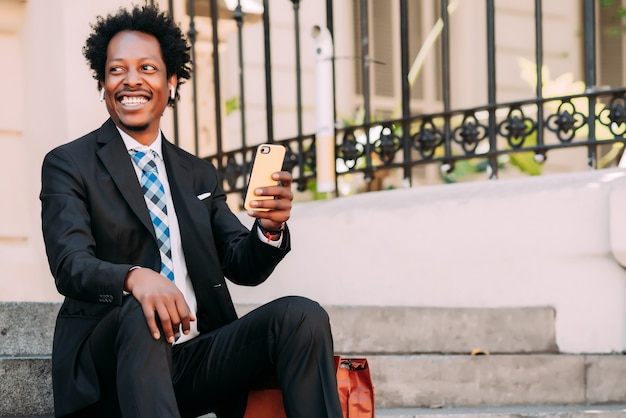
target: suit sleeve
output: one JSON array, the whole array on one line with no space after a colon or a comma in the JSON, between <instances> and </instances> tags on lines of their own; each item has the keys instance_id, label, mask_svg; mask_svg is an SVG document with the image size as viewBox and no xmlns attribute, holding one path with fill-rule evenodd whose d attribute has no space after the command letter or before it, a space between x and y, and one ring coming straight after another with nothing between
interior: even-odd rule
<instances>
[{"instance_id":1,"label":"suit sleeve","mask_svg":"<svg viewBox=\"0 0 626 418\"><path fill-rule=\"evenodd\" d=\"M284 232L282 245L278 247L268 245L259 239L255 226L251 232L244 226L230 209L226 202L226 197L221 188L217 186L213 191L214 197L211 213L211 221L215 242L225 276L234 283L241 285L252 286L260 284L268 278L278 264L290 250L290 235L287 227ZM218 185L216 169L212 169L212 175L216 177L209 182Z\"/></svg>"},{"instance_id":2,"label":"suit sleeve","mask_svg":"<svg viewBox=\"0 0 626 418\"><path fill-rule=\"evenodd\" d=\"M96 257L96 243L92 233L90 211L85 177L72 157L61 147L52 151L45 157L42 168L42 186L40 197L42 208L42 224L43 236L50 269L59 292L66 297L93 303L106 303L121 304L123 285L126 275L131 265L115 264L101 260Z\"/></svg>"}]
</instances>

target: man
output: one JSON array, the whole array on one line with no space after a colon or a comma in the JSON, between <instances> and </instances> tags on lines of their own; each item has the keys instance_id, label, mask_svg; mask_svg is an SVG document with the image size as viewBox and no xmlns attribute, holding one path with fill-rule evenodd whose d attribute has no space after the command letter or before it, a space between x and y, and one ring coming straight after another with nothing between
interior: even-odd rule
<instances>
[{"instance_id":1,"label":"man","mask_svg":"<svg viewBox=\"0 0 626 418\"><path fill-rule=\"evenodd\" d=\"M273 174L277 184L254 191L274 199L256 201L255 207L270 210L248 212L257 219L250 232L228 208L215 168L208 162L187 153L167 141L158 127L163 111L177 99L179 85L190 77L189 47L181 31L164 12L149 6L124 10L97 20L83 50L98 83L110 117L101 127L83 137L52 150L43 160L41 193L43 234L50 266L58 291L65 296L56 324L53 348L53 383L56 416L85 417L193 417L213 411L220 417L243 416L248 388L275 374L283 391L285 409L289 417L341 417L328 316L318 304L302 297L287 297L272 301L238 320L224 278L239 285L256 285L264 281L290 249L290 235L285 223L291 215L291 175L285 171Z\"/></svg>"}]
</instances>

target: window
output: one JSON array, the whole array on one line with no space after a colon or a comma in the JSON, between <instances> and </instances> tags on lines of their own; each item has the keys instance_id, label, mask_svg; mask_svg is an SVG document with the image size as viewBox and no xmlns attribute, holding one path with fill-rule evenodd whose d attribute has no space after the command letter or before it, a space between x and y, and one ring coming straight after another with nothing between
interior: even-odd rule
<instances>
[{"instance_id":1,"label":"window","mask_svg":"<svg viewBox=\"0 0 626 418\"><path fill-rule=\"evenodd\" d=\"M354 22L354 34L355 66L355 91L357 95L363 95L362 51L363 40L361 22L362 1L367 1L369 34L370 88L373 109L372 115L383 117L391 116L398 109L401 102L402 77L409 76L401 73L401 22L400 5L398 1L353 0ZM441 100L441 43L438 36L437 41L430 47L418 76L413 82L410 95L411 99L411 108L413 112L433 111L433 105ZM439 18L440 8L440 0L407 0L409 70L414 63L430 32Z\"/></svg>"},{"instance_id":2,"label":"window","mask_svg":"<svg viewBox=\"0 0 626 418\"><path fill-rule=\"evenodd\" d=\"M597 11L598 26L597 41L598 75L597 85L602 86L619 87L626 84L625 76L624 72L625 68L624 62L626 54L623 52L626 45L625 38L626 28L624 22L624 14L626 11L626 2L623 0L601 1Z\"/></svg>"}]
</instances>

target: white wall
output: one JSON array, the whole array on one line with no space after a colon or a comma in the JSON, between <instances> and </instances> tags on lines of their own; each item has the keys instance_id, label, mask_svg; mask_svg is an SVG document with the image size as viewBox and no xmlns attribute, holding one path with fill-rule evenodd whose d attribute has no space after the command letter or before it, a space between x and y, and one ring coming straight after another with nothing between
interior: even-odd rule
<instances>
[{"instance_id":1,"label":"white wall","mask_svg":"<svg viewBox=\"0 0 626 418\"><path fill-rule=\"evenodd\" d=\"M8 61L0 67L0 77L4 80L3 87L4 100L0 106L0 193L3 197L0 207L0 260L4 277L0 282L0 300L59 300L49 271L41 237L39 192L41 163L45 154L54 147L83 135L99 126L108 117L104 103L100 103L96 83L82 54L82 47L96 16L116 11L118 7L129 4L129 0L110 0L99 2L79 0L60 0L52 2L48 0L0 1L0 55Z\"/></svg>"},{"instance_id":2,"label":"white wall","mask_svg":"<svg viewBox=\"0 0 626 418\"><path fill-rule=\"evenodd\" d=\"M610 200L613 191L626 190L626 170L614 169L586 173L549 175L540 177L437 186L370 193L332 200L297 204L289 223L293 236L293 249L268 282L257 288L231 287L237 303L260 303L285 294L303 294L325 304L402 305L452 307L552 306L556 309L557 343L563 352L620 352L626 348L625 272L612 255L610 231L626 231L623 225L611 226ZM617 205L613 210L614 225L625 211ZM616 252L626 252L626 245L616 242Z\"/></svg>"}]
</instances>

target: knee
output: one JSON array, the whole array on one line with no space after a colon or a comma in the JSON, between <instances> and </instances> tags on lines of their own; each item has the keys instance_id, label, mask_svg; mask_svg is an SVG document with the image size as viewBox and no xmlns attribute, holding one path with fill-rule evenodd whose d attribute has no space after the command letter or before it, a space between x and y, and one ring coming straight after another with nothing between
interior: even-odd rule
<instances>
[{"instance_id":1,"label":"knee","mask_svg":"<svg viewBox=\"0 0 626 418\"><path fill-rule=\"evenodd\" d=\"M317 302L307 298L298 296L289 296L282 299L285 314L283 319L297 328L309 329L313 334L322 335L330 335L330 323L328 314L324 308Z\"/></svg>"},{"instance_id":2,"label":"knee","mask_svg":"<svg viewBox=\"0 0 626 418\"><path fill-rule=\"evenodd\" d=\"M118 315L122 319L139 317L143 318L144 316L143 310L141 305L139 301L132 295L128 295L123 298L122 303Z\"/></svg>"},{"instance_id":3,"label":"knee","mask_svg":"<svg viewBox=\"0 0 626 418\"><path fill-rule=\"evenodd\" d=\"M140 329L147 329L147 325L143 309L139 301L134 296L130 295L123 298L122 305L119 309L117 317L117 321L120 331L129 330L127 331L133 333Z\"/></svg>"}]
</instances>

